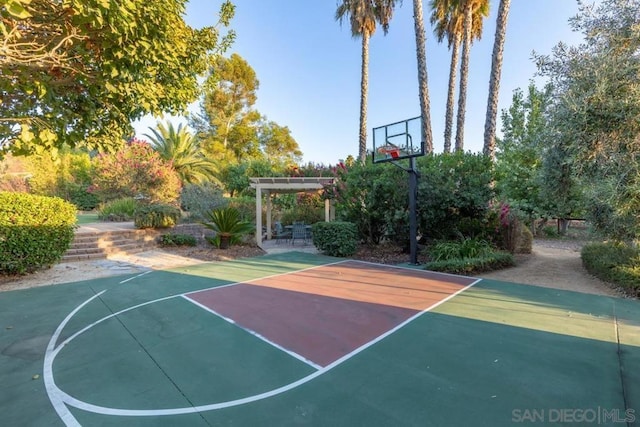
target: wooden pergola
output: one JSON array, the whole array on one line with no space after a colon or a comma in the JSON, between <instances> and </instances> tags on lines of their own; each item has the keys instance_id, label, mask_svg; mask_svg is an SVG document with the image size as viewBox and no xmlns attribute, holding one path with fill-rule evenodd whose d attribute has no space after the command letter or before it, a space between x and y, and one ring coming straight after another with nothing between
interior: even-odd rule
<instances>
[{"instance_id":1,"label":"wooden pergola","mask_svg":"<svg viewBox=\"0 0 640 427\"><path fill-rule=\"evenodd\" d=\"M262 244L262 197L266 195L266 226L267 240L272 239L272 210L271 195L279 193L317 192L326 186L334 183L335 178L329 177L261 177L257 178L250 178L250 186L256 190L256 242L260 247ZM329 199L325 199L325 221L330 221L335 218L334 206Z\"/></svg>"}]
</instances>

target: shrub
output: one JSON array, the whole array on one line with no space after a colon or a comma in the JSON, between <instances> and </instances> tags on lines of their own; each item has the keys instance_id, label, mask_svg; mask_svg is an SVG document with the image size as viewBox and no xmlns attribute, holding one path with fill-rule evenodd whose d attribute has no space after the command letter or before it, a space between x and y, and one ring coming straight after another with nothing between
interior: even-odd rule
<instances>
[{"instance_id":1,"label":"shrub","mask_svg":"<svg viewBox=\"0 0 640 427\"><path fill-rule=\"evenodd\" d=\"M336 198L337 217L341 220L355 224L359 238L365 242L379 244L388 234L395 234L399 244L408 244L409 236L401 231L407 223L408 215L403 214L406 210L408 193L408 180L405 172L390 164L375 164L368 163L363 165L358 162L348 167L341 163L336 169L335 174L337 179L334 185L325 189L326 197Z\"/></svg>"},{"instance_id":2,"label":"shrub","mask_svg":"<svg viewBox=\"0 0 640 427\"><path fill-rule=\"evenodd\" d=\"M69 183L68 187L69 201L76 206L78 210L86 211L90 211L96 208L99 204L99 199L96 195L89 192L88 190L88 186Z\"/></svg>"},{"instance_id":3,"label":"shrub","mask_svg":"<svg viewBox=\"0 0 640 427\"><path fill-rule=\"evenodd\" d=\"M195 237L191 235L185 234L177 234L169 233L169 234L160 235L159 242L161 246L197 246L197 241Z\"/></svg>"},{"instance_id":4,"label":"shrub","mask_svg":"<svg viewBox=\"0 0 640 427\"><path fill-rule=\"evenodd\" d=\"M421 234L431 239L439 239L450 240L462 237L480 237L487 238L485 224L489 212L490 201L494 198L492 164L489 156L457 152L426 156L417 160L418 168L421 175L418 186L418 214Z\"/></svg>"},{"instance_id":5,"label":"shrub","mask_svg":"<svg viewBox=\"0 0 640 427\"><path fill-rule=\"evenodd\" d=\"M179 209L170 205L158 204L151 204L139 207L135 212L134 217L134 226L139 229L152 228L169 228L175 226L179 219L181 214Z\"/></svg>"},{"instance_id":6,"label":"shrub","mask_svg":"<svg viewBox=\"0 0 640 427\"><path fill-rule=\"evenodd\" d=\"M583 265L587 271L600 279L620 286L629 294L635 296L640 296L640 249L621 243L593 243L584 246L581 252L581 256Z\"/></svg>"},{"instance_id":7,"label":"shrub","mask_svg":"<svg viewBox=\"0 0 640 427\"><path fill-rule=\"evenodd\" d=\"M181 208L188 213L188 220L192 222L200 222L204 220L206 213L219 208L225 207L228 203L219 187L212 183L205 183L201 184L188 184L181 190L180 200Z\"/></svg>"},{"instance_id":8,"label":"shrub","mask_svg":"<svg viewBox=\"0 0 640 427\"><path fill-rule=\"evenodd\" d=\"M557 227L548 225L549 226L544 226L542 229L542 234L547 238L557 238L561 237L558 231L557 232Z\"/></svg>"},{"instance_id":9,"label":"shrub","mask_svg":"<svg viewBox=\"0 0 640 427\"><path fill-rule=\"evenodd\" d=\"M446 260L483 257L493 252L492 246L486 241L475 239L465 239L461 241L451 241L441 242L434 245L427 251L432 261L441 261Z\"/></svg>"},{"instance_id":10,"label":"shrub","mask_svg":"<svg viewBox=\"0 0 640 427\"><path fill-rule=\"evenodd\" d=\"M501 269L515 265L514 259L512 253L495 251L479 257L469 258L443 260L430 262L425 265L426 270L445 272L453 274L471 274Z\"/></svg>"},{"instance_id":11,"label":"shrub","mask_svg":"<svg viewBox=\"0 0 640 427\"><path fill-rule=\"evenodd\" d=\"M520 222L519 229L519 236L517 241L517 245L515 253L522 254L532 254L533 234L527 226Z\"/></svg>"},{"instance_id":12,"label":"shrub","mask_svg":"<svg viewBox=\"0 0 640 427\"><path fill-rule=\"evenodd\" d=\"M150 203L171 203L177 200L181 187L180 179L171 165L163 160L158 153L151 148L146 142L134 140L126 145L115 154L103 154L94 159L94 168L93 185L90 190L103 200L107 201L125 197L139 197Z\"/></svg>"},{"instance_id":13,"label":"shrub","mask_svg":"<svg viewBox=\"0 0 640 427\"><path fill-rule=\"evenodd\" d=\"M229 200L229 206L237 210L242 221L251 222L255 223L256 219L256 203L255 196L242 196L240 197L234 197ZM263 215L265 211L266 207L263 207Z\"/></svg>"},{"instance_id":14,"label":"shrub","mask_svg":"<svg viewBox=\"0 0 640 427\"><path fill-rule=\"evenodd\" d=\"M64 145L54 156L49 152L29 156L26 160L30 174L29 185L33 194L49 196L62 198L75 204L79 209L86 210L94 209L98 202L91 202L87 199L88 204L94 204L89 207L76 204L74 197L81 195L80 190L84 193L91 183L91 159L89 153L80 149L73 149Z\"/></svg>"},{"instance_id":15,"label":"shrub","mask_svg":"<svg viewBox=\"0 0 640 427\"><path fill-rule=\"evenodd\" d=\"M0 272L12 274L23 273L50 266L59 260L69 247L74 235L74 226L76 219L76 210L75 206L58 198L31 195L22 193L0 192Z\"/></svg>"},{"instance_id":16,"label":"shrub","mask_svg":"<svg viewBox=\"0 0 640 427\"><path fill-rule=\"evenodd\" d=\"M117 222L128 221L132 221L134 218L136 210L139 204L133 197L128 197L110 201L103 204L99 207L98 214L98 219L102 221L112 221Z\"/></svg>"},{"instance_id":17,"label":"shrub","mask_svg":"<svg viewBox=\"0 0 640 427\"><path fill-rule=\"evenodd\" d=\"M291 224L296 221L300 221L306 224L313 224L324 220L324 201L319 194L300 193L295 195L295 202L291 208L284 211L281 217L281 222L285 224Z\"/></svg>"},{"instance_id":18,"label":"shrub","mask_svg":"<svg viewBox=\"0 0 640 427\"><path fill-rule=\"evenodd\" d=\"M27 181L23 176L18 176L2 175L0 172L0 191L28 193L30 189Z\"/></svg>"},{"instance_id":19,"label":"shrub","mask_svg":"<svg viewBox=\"0 0 640 427\"><path fill-rule=\"evenodd\" d=\"M205 227L215 231L216 235L212 238L209 237L205 238L212 244L220 248L225 249L234 244L239 243L244 235L250 233L253 228L252 223L242 220L239 210L232 207L217 209L211 211L206 214L206 219L210 222L202 222Z\"/></svg>"},{"instance_id":20,"label":"shrub","mask_svg":"<svg viewBox=\"0 0 640 427\"><path fill-rule=\"evenodd\" d=\"M358 232L355 224L347 222L335 221L337 222L319 222L312 225L313 243L317 249L329 256L346 257L353 255L356 252L358 243Z\"/></svg>"},{"instance_id":21,"label":"shrub","mask_svg":"<svg viewBox=\"0 0 640 427\"><path fill-rule=\"evenodd\" d=\"M506 203L502 203L493 206L491 210L494 211L488 216L496 217L495 223L496 231L495 241L497 247L508 251L512 253L516 252L520 238L522 237L522 223L519 218L520 212Z\"/></svg>"}]
</instances>

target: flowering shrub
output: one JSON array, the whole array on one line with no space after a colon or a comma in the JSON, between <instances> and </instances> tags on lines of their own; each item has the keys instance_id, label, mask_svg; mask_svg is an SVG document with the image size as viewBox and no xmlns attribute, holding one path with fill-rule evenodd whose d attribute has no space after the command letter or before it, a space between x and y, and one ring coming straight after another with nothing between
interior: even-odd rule
<instances>
[{"instance_id":1,"label":"flowering shrub","mask_svg":"<svg viewBox=\"0 0 640 427\"><path fill-rule=\"evenodd\" d=\"M97 195L104 201L128 197L139 198L151 203L172 203L176 201L179 195L181 187L180 179L170 163L165 162L155 150L146 142L134 139L115 154L103 154L95 158L93 184L90 188L91 192Z\"/></svg>"},{"instance_id":2,"label":"flowering shrub","mask_svg":"<svg viewBox=\"0 0 640 427\"><path fill-rule=\"evenodd\" d=\"M512 209L508 203L501 203L498 208L498 229L497 231L501 238L501 247L506 250L512 253L515 253L517 247L519 235L518 234L520 230L520 224L517 213L514 209Z\"/></svg>"}]
</instances>

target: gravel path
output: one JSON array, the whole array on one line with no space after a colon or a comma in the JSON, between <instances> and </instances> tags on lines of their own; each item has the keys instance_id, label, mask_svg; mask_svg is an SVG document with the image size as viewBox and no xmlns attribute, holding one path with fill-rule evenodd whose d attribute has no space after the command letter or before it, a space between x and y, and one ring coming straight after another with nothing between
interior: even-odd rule
<instances>
[{"instance_id":1,"label":"gravel path","mask_svg":"<svg viewBox=\"0 0 640 427\"><path fill-rule=\"evenodd\" d=\"M532 254L517 256L517 266L511 268L478 275L479 277L546 287L594 294L612 296L623 296L620 292L604 282L592 276L583 268L580 256L580 251L584 243L577 241L551 240L536 239L533 248Z\"/></svg>"}]
</instances>

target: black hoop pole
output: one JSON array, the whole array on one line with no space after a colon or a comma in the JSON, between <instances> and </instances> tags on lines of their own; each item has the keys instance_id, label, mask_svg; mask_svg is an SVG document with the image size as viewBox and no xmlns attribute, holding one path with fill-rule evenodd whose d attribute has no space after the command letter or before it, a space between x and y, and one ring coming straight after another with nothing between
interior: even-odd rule
<instances>
[{"instance_id":1,"label":"black hoop pole","mask_svg":"<svg viewBox=\"0 0 640 427\"><path fill-rule=\"evenodd\" d=\"M417 256L417 182L418 174L415 163L415 157L410 157L410 167L408 171L409 175L409 220L410 254L410 263L414 265L418 265Z\"/></svg>"}]
</instances>

